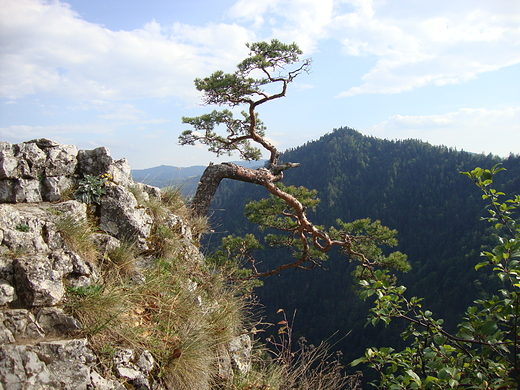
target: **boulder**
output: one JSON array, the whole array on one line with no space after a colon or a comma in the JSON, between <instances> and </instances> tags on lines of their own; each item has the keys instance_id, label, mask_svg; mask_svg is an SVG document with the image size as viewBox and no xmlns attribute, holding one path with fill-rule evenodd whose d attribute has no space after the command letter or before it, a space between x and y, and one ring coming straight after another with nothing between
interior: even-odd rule
<instances>
[{"instance_id":1,"label":"boulder","mask_svg":"<svg viewBox=\"0 0 520 390\"><path fill-rule=\"evenodd\" d=\"M55 307L43 307L38 312L36 316L36 321L44 332L48 335L60 336L65 335L70 332L82 329L81 324L77 320L63 312L63 309Z\"/></svg>"},{"instance_id":2,"label":"boulder","mask_svg":"<svg viewBox=\"0 0 520 390\"><path fill-rule=\"evenodd\" d=\"M101 197L100 208L100 228L122 241L135 243L138 248L143 249L147 249L146 239L150 234L153 221L152 217L148 214L145 208L138 207L137 201L132 193L124 187L120 185L112 185L107 188L106 196Z\"/></svg>"},{"instance_id":3,"label":"boulder","mask_svg":"<svg viewBox=\"0 0 520 390\"><path fill-rule=\"evenodd\" d=\"M55 389L74 390L103 389L110 390L114 389L123 390L123 386L115 381L102 378L95 370L96 357L88 347L86 339L73 339L44 342L40 342L34 345L0 345L0 383L4 385L5 389L36 390L48 390Z\"/></svg>"},{"instance_id":4,"label":"boulder","mask_svg":"<svg viewBox=\"0 0 520 390\"><path fill-rule=\"evenodd\" d=\"M12 302L16 300L17 298L16 292L13 286L7 281L3 279L0 279L0 306L2 306Z\"/></svg>"},{"instance_id":5,"label":"boulder","mask_svg":"<svg viewBox=\"0 0 520 390\"><path fill-rule=\"evenodd\" d=\"M19 177L18 164L18 160L15 156L14 146L6 142L0 142L0 179L13 179Z\"/></svg>"},{"instance_id":6,"label":"boulder","mask_svg":"<svg viewBox=\"0 0 520 390\"><path fill-rule=\"evenodd\" d=\"M145 390L149 390L151 389L148 377L154 366L154 360L151 354L146 350L139 354L138 355L134 349L118 349L113 358L116 371L118 372L119 376L127 379L134 389Z\"/></svg>"},{"instance_id":7,"label":"boulder","mask_svg":"<svg viewBox=\"0 0 520 390\"><path fill-rule=\"evenodd\" d=\"M108 148L104 147L100 147L92 150L80 150L78 154L78 170L83 175L87 175L99 176L103 174L110 174L115 182L121 185L128 186L132 184L133 182L130 171L130 167L128 161L125 159L114 161L111 156Z\"/></svg>"},{"instance_id":8,"label":"boulder","mask_svg":"<svg viewBox=\"0 0 520 390\"><path fill-rule=\"evenodd\" d=\"M63 283L63 279L66 274L72 273L73 269L73 265L58 261L48 255L40 254L36 254L31 256L16 258L13 263L13 268L14 278L20 303L25 307L53 306L59 303L62 299L65 293L65 289Z\"/></svg>"}]
</instances>

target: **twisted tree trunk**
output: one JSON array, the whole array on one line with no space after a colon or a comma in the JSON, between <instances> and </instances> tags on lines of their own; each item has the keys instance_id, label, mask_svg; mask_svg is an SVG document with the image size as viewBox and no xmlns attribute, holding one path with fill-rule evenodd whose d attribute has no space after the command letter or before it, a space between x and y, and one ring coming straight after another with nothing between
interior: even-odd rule
<instances>
[{"instance_id":1,"label":"twisted tree trunk","mask_svg":"<svg viewBox=\"0 0 520 390\"><path fill-rule=\"evenodd\" d=\"M226 178L255 184L264 186L269 190L271 184L278 182L283 178L283 171L291 168L298 167L300 163L288 163L280 165L273 165L269 168L260 168L256 169L246 168L233 163L226 162L219 164L210 164L205 170L202 175L195 194L191 207L194 213L198 216L207 216L213 199L222 179Z\"/></svg>"}]
</instances>

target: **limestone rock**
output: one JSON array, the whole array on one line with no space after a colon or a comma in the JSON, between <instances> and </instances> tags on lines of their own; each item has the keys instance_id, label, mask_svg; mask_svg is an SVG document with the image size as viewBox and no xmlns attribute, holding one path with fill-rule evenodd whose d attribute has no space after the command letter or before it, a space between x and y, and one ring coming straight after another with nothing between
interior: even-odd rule
<instances>
[{"instance_id":1,"label":"limestone rock","mask_svg":"<svg viewBox=\"0 0 520 390\"><path fill-rule=\"evenodd\" d=\"M250 336L246 334L243 334L232 339L229 344L228 348L232 363L237 370L243 374L247 374L251 368L251 358L252 344Z\"/></svg>"},{"instance_id":2,"label":"limestone rock","mask_svg":"<svg viewBox=\"0 0 520 390\"><path fill-rule=\"evenodd\" d=\"M1 279L0 280L0 305L4 305L12 302L16 300L17 299L16 292L14 288L8 281Z\"/></svg>"},{"instance_id":3,"label":"limestone rock","mask_svg":"<svg viewBox=\"0 0 520 390\"><path fill-rule=\"evenodd\" d=\"M0 383L5 389L38 390L64 389L71 390L104 389L108 390L124 388L118 383L104 379L95 371L94 366L96 359L92 352L88 347L86 339L74 339L48 342L41 342L34 345L0 345Z\"/></svg>"},{"instance_id":4,"label":"limestone rock","mask_svg":"<svg viewBox=\"0 0 520 390\"><path fill-rule=\"evenodd\" d=\"M55 307L44 307L39 310L36 316L37 323L47 335L62 335L72 331L79 330L83 327L81 325L77 320L63 312L63 309Z\"/></svg>"},{"instance_id":5,"label":"limestone rock","mask_svg":"<svg viewBox=\"0 0 520 390\"><path fill-rule=\"evenodd\" d=\"M18 203L23 202L40 202L43 200L41 194L40 182L36 179L29 178L31 179L19 179L14 183L12 197L14 198L14 202Z\"/></svg>"},{"instance_id":6,"label":"limestone rock","mask_svg":"<svg viewBox=\"0 0 520 390\"><path fill-rule=\"evenodd\" d=\"M158 200L161 198L161 191L159 188L142 183L134 183L133 186L134 187L145 195L145 201L148 201L150 198Z\"/></svg>"},{"instance_id":7,"label":"limestone rock","mask_svg":"<svg viewBox=\"0 0 520 390\"><path fill-rule=\"evenodd\" d=\"M127 242L134 244L134 249L142 251L135 260L135 276L130 275L129 282L145 283L146 269L154 266L156 258L147 246L153 224L152 213L143 205L152 200L161 200L161 191L157 188L132 181L129 164L125 159L114 161L105 147L92 150L78 150L75 146L63 145L44 138L13 145L0 141L0 389L43 390L51 389L90 390L123 390L128 386L137 389L163 390L160 379L153 377L155 362L151 352L127 349L116 351L112 373L96 371L96 367L101 366L85 339L72 339L82 327L81 323L66 311L67 288L103 285L103 276L99 268L99 264L111 264L105 256ZM226 345L220 345L219 372L226 382L233 380L233 370L247 372L250 362L250 340L242 337ZM176 233L174 239L179 241L177 255L187 262L201 262L205 259L194 242L190 227L181 217L172 214L160 219L162 224ZM85 175L99 176L106 173L113 177L107 182L99 205L87 205L76 200L65 200ZM201 305L203 315L219 309L217 302L203 297L197 291L197 283L187 280L186 286L193 296L193 304ZM73 240L83 233L73 229L87 224L95 226L96 233L89 233L84 243L94 243L94 250L84 250ZM136 189L142 196L135 197Z\"/></svg>"},{"instance_id":8,"label":"limestone rock","mask_svg":"<svg viewBox=\"0 0 520 390\"><path fill-rule=\"evenodd\" d=\"M88 175L98 176L106 173L111 175L116 183L127 186L133 183L130 172L130 167L128 162L125 158L114 162L107 147L100 147L92 150L80 150L78 154L78 159L79 169L83 175L90 174Z\"/></svg>"},{"instance_id":9,"label":"limestone rock","mask_svg":"<svg viewBox=\"0 0 520 390\"><path fill-rule=\"evenodd\" d=\"M19 176L18 165L18 159L15 157L14 146L6 142L0 142L0 179L13 179Z\"/></svg>"},{"instance_id":10,"label":"limestone rock","mask_svg":"<svg viewBox=\"0 0 520 390\"><path fill-rule=\"evenodd\" d=\"M114 355L114 362L116 370L119 376L126 378L135 389L144 390L149 390L151 389L148 376L154 365L154 360L152 356L148 351L143 351L137 359L134 349L119 349Z\"/></svg>"},{"instance_id":11,"label":"limestone rock","mask_svg":"<svg viewBox=\"0 0 520 390\"><path fill-rule=\"evenodd\" d=\"M109 234L99 233L93 233L90 238L91 240L96 246L100 251L103 254L110 252L115 250L121 246L121 242L117 239Z\"/></svg>"},{"instance_id":12,"label":"limestone rock","mask_svg":"<svg viewBox=\"0 0 520 390\"><path fill-rule=\"evenodd\" d=\"M23 338L37 339L42 337L46 334L37 322L33 314L29 311L25 309L11 309L3 312L3 326L9 330L15 339L25 339Z\"/></svg>"},{"instance_id":13,"label":"limestone rock","mask_svg":"<svg viewBox=\"0 0 520 390\"><path fill-rule=\"evenodd\" d=\"M13 145L4 142L0 143L0 202L9 202L13 203L24 202L39 202L43 200L54 201L59 200L62 193L73 185L72 177L76 172L78 150L75 146L61 145L46 139L39 139Z\"/></svg>"},{"instance_id":14,"label":"limestone rock","mask_svg":"<svg viewBox=\"0 0 520 390\"><path fill-rule=\"evenodd\" d=\"M100 207L100 228L106 231L120 240L135 243L139 249L147 249L146 239L150 234L153 221L151 217L144 208L139 208L136 200L133 194L124 187L119 185L114 185L107 188L107 192L106 196L102 197Z\"/></svg>"},{"instance_id":15,"label":"limestone rock","mask_svg":"<svg viewBox=\"0 0 520 390\"><path fill-rule=\"evenodd\" d=\"M13 266L14 279L17 286L18 295L22 304L27 307L36 306L52 306L58 304L64 296L65 290L63 283L63 277L73 271L73 264L63 264L57 259L41 254L36 254L29 257L21 257L14 259Z\"/></svg>"},{"instance_id":16,"label":"limestone rock","mask_svg":"<svg viewBox=\"0 0 520 390\"><path fill-rule=\"evenodd\" d=\"M45 165L46 155L44 151L40 149L36 143L29 141L15 146L14 150L16 151L15 156L18 161L18 168L19 176L27 178L37 179L40 174L43 174Z\"/></svg>"},{"instance_id":17,"label":"limestone rock","mask_svg":"<svg viewBox=\"0 0 520 390\"><path fill-rule=\"evenodd\" d=\"M43 186L41 194L43 199L47 201L51 202L60 201L62 194L68 190L73 188L75 184L73 177L61 176L54 176L52 177L45 177L42 182Z\"/></svg>"},{"instance_id":18,"label":"limestone rock","mask_svg":"<svg viewBox=\"0 0 520 390\"><path fill-rule=\"evenodd\" d=\"M15 202L14 195L14 186L16 182L15 180L9 179L3 179L1 180L0 181L0 203L9 202L13 203Z\"/></svg>"}]
</instances>

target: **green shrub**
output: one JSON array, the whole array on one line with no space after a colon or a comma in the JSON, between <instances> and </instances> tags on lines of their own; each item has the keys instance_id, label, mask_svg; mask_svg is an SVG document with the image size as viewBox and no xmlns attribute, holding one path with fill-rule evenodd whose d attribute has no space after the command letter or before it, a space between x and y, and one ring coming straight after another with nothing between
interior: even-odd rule
<instances>
[{"instance_id":1,"label":"green shrub","mask_svg":"<svg viewBox=\"0 0 520 390\"><path fill-rule=\"evenodd\" d=\"M92 204L99 204L101 196L106 194L105 184L109 181L110 176L103 175L100 177L86 174L84 178L79 181L78 186L74 193L75 199L81 202L89 205Z\"/></svg>"}]
</instances>

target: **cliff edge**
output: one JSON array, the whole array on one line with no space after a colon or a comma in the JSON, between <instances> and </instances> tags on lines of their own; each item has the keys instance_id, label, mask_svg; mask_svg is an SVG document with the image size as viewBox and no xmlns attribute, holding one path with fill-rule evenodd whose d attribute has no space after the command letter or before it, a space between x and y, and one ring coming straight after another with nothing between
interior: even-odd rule
<instances>
[{"instance_id":1,"label":"cliff edge","mask_svg":"<svg viewBox=\"0 0 520 390\"><path fill-rule=\"evenodd\" d=\"M167 192L132 180L129 164L125 159L114 161L108 149L79 150L74 146L62 145L47 139L38 139L18 144L0 143L0 389L208 389L216 383L229 383L237 372L248 372L250 364L251 338L243 328L241 313L243 305L234 293L204 267L204 257L199 250L194 229L200 221L192 221L180 194L173 190Z\"/></svg>"}]
</instances>

